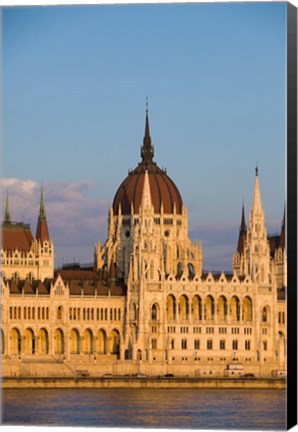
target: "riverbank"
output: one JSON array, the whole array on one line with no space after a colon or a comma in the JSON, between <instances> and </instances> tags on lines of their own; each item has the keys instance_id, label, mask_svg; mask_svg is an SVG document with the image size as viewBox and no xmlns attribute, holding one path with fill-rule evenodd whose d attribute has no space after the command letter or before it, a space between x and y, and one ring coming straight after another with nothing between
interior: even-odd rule
<instances>
[{"instance_id":1,"label":"riverbank","mask_svg":"<svg viewBox=\"0 0 298 432\"><path fill-rule=\"evenodd\" d=\"M206 389L286 389L286 380L275 378L252 379L238 378L185 378L183 377L165 378L145 377L147 378L123 377L99 378L91 377L69 378L70 377L47 378L34 377L29 378L23 377L7 377L1 379L1 387L5 389L30 388L40 389L43 388L53 388L57 389L70 388L109 388L113 389L120 388L126 389L133 388L159 388L163 389L168 388L177 389L182 388L197 389L201 388Z\"/></svg>"}]
</instances>

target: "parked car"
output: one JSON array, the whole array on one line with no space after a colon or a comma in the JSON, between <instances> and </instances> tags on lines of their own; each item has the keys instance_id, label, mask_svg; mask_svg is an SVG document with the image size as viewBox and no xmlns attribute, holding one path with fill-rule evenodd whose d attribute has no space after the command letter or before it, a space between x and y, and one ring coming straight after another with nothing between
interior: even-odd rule
<instances>
[{"instance_id":1,"label":"parked car","mask_svg":"<svg viewBox=\"0 0 298 432\"><path fill-rule=\"evenodd\" d=\"M102 378L112 378L113 375L109 373L105 373L107 374L102 375Z\"/></svg>"},{"instance_id":2,"label":"parked car","mask_svg":"<svg viewBox=\"0 0 298 432\"><path fill-rule=\"evenodd\" d=\"M173 378L174 376L174 374L170 373L168 373L164 375L163 378Z\"/></svg>"},{"instance_id":3,"label":"parked car","mask_svg":"<svg viewBox=\"0 0 298 432\"><path fill-rule=\"evenodd\" d=\"M248 373L241 375L240 378L255 378L255 375L251 373Z\"/></svg>"},{"instance_id":4,"label":"parked car","mask_svg":"<svg viewBox=\"0 0 298 432\"><path fill-rule=\"evenodd\" d=\"M90 373L86 370L77 370L76 373L76 377L78 378L85 377L89 377L90 375Z\"/></svg>"}]
</instances>

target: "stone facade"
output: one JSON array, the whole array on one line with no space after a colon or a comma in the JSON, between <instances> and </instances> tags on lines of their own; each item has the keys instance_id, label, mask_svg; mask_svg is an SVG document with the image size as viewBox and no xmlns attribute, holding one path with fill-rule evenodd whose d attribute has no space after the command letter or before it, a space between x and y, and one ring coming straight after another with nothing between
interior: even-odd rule
<instances>
[{"instance_id":1,"label":"stone facade","mask_svg":"<svg viewBox=\"0 0 298 432\"><path fill-rule=\"evenodd\" d=\"M169 373L179 376L216 377L235 376L251 373L260 378L283 375L286 369L286 252L283 238L285 226L283 222L281 235L272 240L267 235L264 210L262 206L259 176L257 169L248 229L245 224L243 210L237 250L233 258L233 273L204 273L202 245L198 243L193 244L188 237L188 221L187 210L175 185L153 160L154 151L151 142L147 111L144 140L141 152L142 161L120 186L108 215L108 239L102 246L99 242L94 249L94 269L71 268L53 271L54 242L49 240L42 193L37 235L26 252L17 249L11 252L2 246L1 312L2 316L1 345L4 376L72 376L78 374L97 376L107 373L119 375L140 373L152 376ZM7 226L11 223L7 204L5 219L2 228L12 235ZM16 267L15 259L21 259L23 253L23 264ZM29 254L36 266L28 266Z\"/></svg>"}]
</instances>

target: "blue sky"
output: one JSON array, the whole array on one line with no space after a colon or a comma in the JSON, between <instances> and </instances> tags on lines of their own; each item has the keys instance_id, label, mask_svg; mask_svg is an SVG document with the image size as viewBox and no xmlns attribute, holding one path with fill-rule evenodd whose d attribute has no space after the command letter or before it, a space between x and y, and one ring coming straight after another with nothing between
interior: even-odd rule
<instances>
[{"instance_id":1,"label":"blue sky","mask_svg":"<svg viewBox=\"0 0 298 432\"><path fill-rule=\"evenodd\" d=\"M203 241L204 265L206 269L231 269L231 256L236 246L243 200L248 220L252 199L255 166L258 162L263 202L268 231L274 233L280 229L285 199L285 174L286 2L268 3L230 3L33 7L3 8L3 189L10 192L12 218L31 222L34 232L40 186L43 181L50 232L56 246L57 265L75 259L82 262L92 261L94 244L97 240L105 241L107 231L107 212L118 187L130 168L134 168L140 160L140 148L144 134L145 100L148 95L151 137L155 148L155 160L176 183L188 208L190 238Z\"/></svg>"}]
</instances>

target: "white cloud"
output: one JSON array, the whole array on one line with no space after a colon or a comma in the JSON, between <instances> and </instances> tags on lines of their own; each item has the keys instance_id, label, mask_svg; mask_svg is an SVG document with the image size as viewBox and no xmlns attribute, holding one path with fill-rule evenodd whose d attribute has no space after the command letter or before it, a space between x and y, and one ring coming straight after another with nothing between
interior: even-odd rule
<instances>
[{"instance_id":1,"label":"white cloud","mask_svg":"<svg viewBox=\"0 0 298 432\"><path fill-rule=\"evenodd\" d=\"M107 227L108 209L111 203L106 201L90 197L93 191L93 181L86 181L71 183L50 181L43 184L45 203L49 232L55 246L56 265L65 262L69 262L75 259L81 262L92 261L94 244L98 241L105 241L107 233ZM1 180L2 192L2 215L5 209L6 189L9 197L11 217L13 221L22 221L30 224L34 236L39 208L41 186L34 181L11 178Z\"/></svg>"},{"instance_id":2,"label":"white cloud","mask_svg":"<svg viewBox=\"0 0 298 432\"><path fill-rule=\"evenodd\" d=\"M94 185L91 179L79 182L60 182L50 181L43 184L46 211L50 236L54 242L55 248L56 265L75 260L83 263L92 261L94 246L97 241L105 242L107 235L107 227L108 211L111 201L100 200L100 192L94 191ZM202 241L203 249L203 264L205 269L230 270L232 265L232 256L237 247L240 218L234 222L226 223L199 223L195 221L189 221L189 233L192 240ZM39 206L41 185L32 180L28 179L7 178L1 180L2 200L2 216L5 210L6 191L8 191L10 206L11 217L13 221L21 221L31 224L32 233L35 234ZM95 193L99 198L92 197Z\"/></svg>"}]
</instances>

